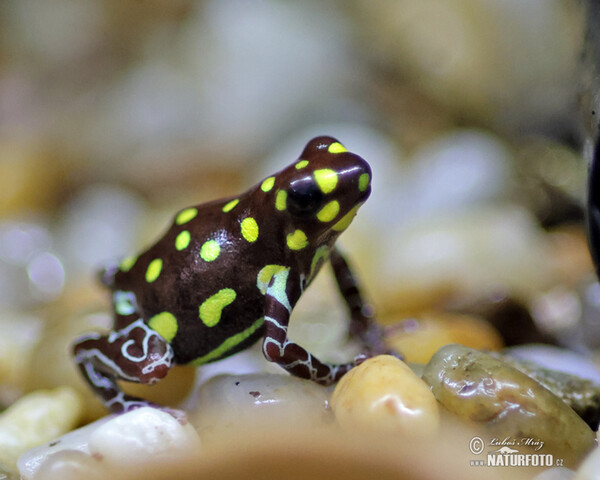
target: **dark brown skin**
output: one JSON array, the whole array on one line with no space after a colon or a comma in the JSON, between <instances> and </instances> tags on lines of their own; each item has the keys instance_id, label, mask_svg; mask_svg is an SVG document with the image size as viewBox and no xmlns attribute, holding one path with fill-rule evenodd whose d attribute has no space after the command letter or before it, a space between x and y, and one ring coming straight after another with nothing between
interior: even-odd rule
<instances>
[{"instance_id":1,"label":"dark brown skin","mask_svg":"<svg viewBox=\"0 0 600 480\"><path fill-rule=\"evenodd\" d=\"M181 210L162 238L142 254L104 272L102 280L114 294L114 330L108 335L91 334L79 339L74 347L74 357L85 378L111 411L118 412L149 404L143 400L123 395L116 383L117 379L153 384L164 377L172 365L190 363L199 365L223 358L250 346L262 337L265 357L297 376L330 385L365 357L385 352L380 331L372 321L347 263L334 247L335 241L370 194L371 167L361 158L349 152L332 137L318 137L309 142L297 161L239 196ZM351 314L351 332L365 342L365 353L349 364L332 365L321 362L286 336L291 310L326 260L331 261L336 279Z\"/></svg>"}]
</instances>

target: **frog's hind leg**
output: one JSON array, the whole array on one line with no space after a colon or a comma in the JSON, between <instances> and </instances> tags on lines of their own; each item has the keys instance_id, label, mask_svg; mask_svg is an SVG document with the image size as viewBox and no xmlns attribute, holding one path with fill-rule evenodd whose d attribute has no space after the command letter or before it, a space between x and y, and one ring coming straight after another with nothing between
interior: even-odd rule
<instances>
[{"instance_id":1,"label":"frog's hind leg","mask_svg":"<svg viewBox=\"0 0 600 480\"><path fill-rule=\"evenodd\" d=\"M373 319L371 307L365 303L355 278L347 262L341 253L334 247L330 254L330 262L332 266L335 278L342 296L350 311L351 321L349 330L351 336L355 336L361 339L367 350L366 354L370 356L389 352L384 343L383 331L376 323Z\"/></svg>"},{"instance_id":2,"label":"frog's hind leg","mask_svg":"<svg viewBox=\"0 0 600 480\"><path fill-rule=\"evenodd\" d=\"M353 367L365 359L364 356L357 357L354 362L334 365L323 362L312 355L302 347L288 339L287 333L291 310L290 301L288 300L287 281L289 270L284 271L274 274L265 293L265 330L262 347L266 359L277 364L295 376L311 380L324 385L330 385L338 380Z\"/></svg>"},{"instance_id":3,"label":"frog's hind leg","mask_svg":"<svg viewBox=\"0 0 600 480\"><path fill-rule=\"evenodd\" d=\"M172 347L157 333L146 325L142 319L137 319L121 329L105 335L92 333L84 336L77 340L73 347L74 358L85 379L96 393L101 397L104 404L110 411L115 413L127 411L143 406L147 406L151 404L141 399L127 395L121 391L115 380L119 379L146 384L155 383L165 376L172 365L173 355Z\"/></svg>"}]
</instances>

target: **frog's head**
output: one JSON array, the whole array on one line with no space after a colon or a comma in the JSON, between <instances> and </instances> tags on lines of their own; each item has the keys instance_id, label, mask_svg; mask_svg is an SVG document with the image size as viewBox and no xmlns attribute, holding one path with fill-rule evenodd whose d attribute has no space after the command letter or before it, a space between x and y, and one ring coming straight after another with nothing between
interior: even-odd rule
<instances>
[{"instance_id":1,"label":"frog's head","mask_svg":"<svg viewBox=\"0 0 600 480\"><path fill-rule=\"evenodd\" d=\"M333 137L322 136L313 139L307 144L298 160L275 176L267 178L261 185L262 190L271 190L275 210L285 224L288 248L299 251L309 244L315 247L333 242L338 235L349 226L358 209L367 199L371 190L371 169L367 162L358 155L348 152L344 146Z\"/></svg>"}]
</instances>

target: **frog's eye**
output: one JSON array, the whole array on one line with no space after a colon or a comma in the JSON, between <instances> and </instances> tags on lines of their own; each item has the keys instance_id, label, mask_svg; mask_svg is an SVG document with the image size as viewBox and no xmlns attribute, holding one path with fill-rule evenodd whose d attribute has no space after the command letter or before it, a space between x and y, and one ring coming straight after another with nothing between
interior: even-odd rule
<instances>
[{"instance_id":1,"label":"frog's eye","mask_svg":"<svg viewBox=\"0 0 600 480\"><path fill-rule=\"evenodd\" d=\"M323 195L320 189L310 177L309 177L291 182L290 187L287 192L287 206L288 210L292 215L299 216L304 216L312 214L320 207L323 201Z\"/></svg>"}]
</instances>

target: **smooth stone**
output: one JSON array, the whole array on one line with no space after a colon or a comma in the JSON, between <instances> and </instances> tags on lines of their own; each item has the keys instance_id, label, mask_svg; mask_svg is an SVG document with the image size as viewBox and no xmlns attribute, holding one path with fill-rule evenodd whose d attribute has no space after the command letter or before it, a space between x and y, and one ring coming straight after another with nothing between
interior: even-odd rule
<instances>
[{"instance_id":1,"label":"smooth stone","mask_svg":"<svg viewBox=\"0 0 600 480\"><path fill-rule=\"evenodd\" d=\"M114 478L114 476L109 474L101 463L86 453L76 450L63 450L54 454L45 461L35 473L33 477L21 474L23 480L79 480L83 479L90 480L100 480L108 478Z\"/></svg>"},{"instance_id":2,"label":"smooth stone","mask_svg":"<svg viewBox=\"0 0 600 480\"><path fill-rule=\"evenodd\" d=\"M502 339L497 331L486 321L475 316L446 313L440 313L421 314L390 325L387 330L386 344L402 354L404 361L411 363L427 363L440 348L446 345L455 343L477 349L497 351L503 347ZM383 318L382 322L386 325L390 323L388 318Z\"/></svg>"},{"instance_id":3,"label":"smooth stone","mask_svg":"<svg viewBox=\"0 0 600 480\"><path fill-rule=\"evenodd\" d=\"M589 378L597 372L591 361L575 353L555 347L533 345L522 347L507 349L498 358L532 378L560 398L572 408L592 429L596 430L600 421L600 383Z\"/></svg>"},{"instance_id":4,"label":"smooth stone","mask_svg":"<svg viewBox=\"0 0 600 480\"><path fill-rule=\"evenodd\" d=\"M598 447L597 447L588 455L580 466L573 480L600 480L600 451Z\"/></svg>"},{"instance_id":5,"label":"smooth stone","mask_svg":"<svg viewBox=\"0 0 600 480\"><path fill-rule=\"evenodd\" d=\"M439 426L439 412L436 400L426 384L403 362L397 358L389 355L381 355L369 359L351 370L339 381L333 393L330 403L339 424L346 430L367 430L393 434L399 434L409 437L426 437L436 433Z\"/></svg>"},{"instance_id":6,"label":"smooth stone","mask_svg":"<svg viewBox=\"0 0 600 480\"><path fill-rule=\"evenodd\" d=\"M570 469L562 467L556 467L554 468L550 468L535 476L532 480L571 480L575 477L575 472Z\"/></svg>"},{"instance_id":7,"label":"smooth stone","mask_svg":"<svg viewBox=\"0 0 600 480\"><path fill-rule=\"evenodd\" d=\"M79 463L78 459L83 458L90 458L88 442L91 433L104 423L111 420L115 415L104 417L101 419L69 432L61 436L32 449L28 450L20 456L17 464L19 473L24 480L37 479L38 471L44 470L49 471L55 469L67 468L66 463L70 464ZM90 463L86 460L81 460L85 463ZM72 452L79 452L81 455L76 454Z\"/></svg>"},{"instance_id":8,"label":"smooth stone","mask_svg":"<svg viewBox=\"0 0 600 480\"><path fill-rule=\"evenodd\" d=\"M490 438L531 438L545 442L542 452L564 460L564 466L571 467L577 464L595 443L594 433L577 414L560 399L527 375L492 356L458 345L448 345L435 354L425 369L423 378L431 387L432 392L445 409L463 419L482 424Z\"/></svg>"},{"instance_id":9,"label":"smooth stone","mask_svg":"<svg viewBox=\"0 0 600 480\"><path fill-rule=\"evenodd\" d=\"M283 422L290 424L298 423L302 425L321 425L331 417L327 406L330 390L313 382L282 374L258 373L236 375L218 375L211 378L202 385L197 394L198 410L188 413L189 420L201 434L203 439L227 434L241 429Z\"/></svg>"},{"instance_id":10,"label":"smooth stone","mask_svg":"<svg viewBox=\"0 0 600 480\"><path fill-rule=\"evenodd\" d=\"M62 387L52 390L39 390L26 395L13 404L0 415L0 464L4 464L11 469L16 469L19 456L29 449L49 441L67 432L76 426L81 419L82 401L77 392L68 387Z\"/></svg>"},{"instance_id":11,"label":"smooth stone","mask_svg":"<svg viewBox=\"0 0 600 480\"><path fill-rule=\"evenodd\" d=\"M176 462L194 454L200 446L200 439L197 433L189 423L183 424L167 412L152 407L143 407L121 415L116 416L101 425L90 434L88 443L90 454L94 457L100 458L109 465L117 465L122 468L130 470L145 468L154 464L165 462L176 464Z\"/></svg>"},{"instance_id":12,"label":"smooth stone","mask_svg":"<svg viewBox=\"0 0 600 480\"><path fill-rule=\"evenodd\" d=\"M568 374L592 381L600 386L600 369L596 363L587 357L575 352L561 348L548 345L538 344L530 344L516 347L512 347L503 351L502 353L519 360L533 362L541 367Z\"/></svg>"},{"instance_id":13,"label":"smooth stone","mask_svg":"<svg viewBox=\"0 0 600 480\"><path fill-rule=\"evenodd\" d=\"M378 237L378 247L372 254L372 264L365 269L364 281L376 295L377 304L386 306L389 311L412 312L438 308L453 299L486 297L500 291L521 299L533 298L559 280L551 261L551 243L532 215L522 207L489 205L473 205L468 209L444 212L420 218L407 225L388 224L385 229L386 234Z\"/></svg>"},{"instance_id":14,"label":"smooth stone","mask_svg":"<svg viewBox=\"0 0 600 480\"><path fill-rule=\"evenodd\" d=\"M144 478L144 472L150 472L157 468L172 469L179 463L193 457L199 451L200 441L198 434L189 423L183 424L165 411L149 407L143 407L123 414L110 416L71 432L23 455L19 460L19 472L24 480L37 480L39 475L43 478L61 478L52 476L52 472L57 471L76 477L77 472L93 472L109 470L117 472L125 478Z\"/></svg>"}]
</instances>

